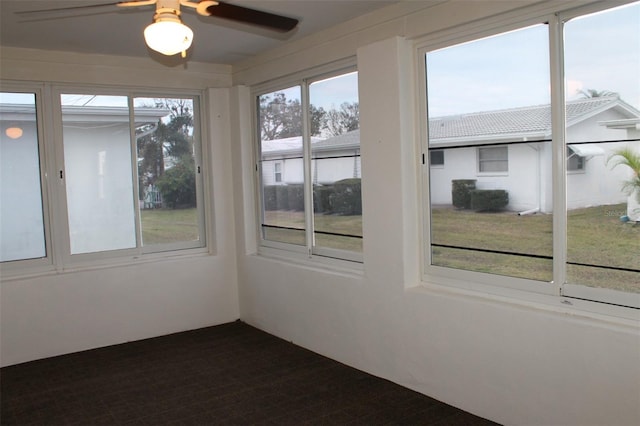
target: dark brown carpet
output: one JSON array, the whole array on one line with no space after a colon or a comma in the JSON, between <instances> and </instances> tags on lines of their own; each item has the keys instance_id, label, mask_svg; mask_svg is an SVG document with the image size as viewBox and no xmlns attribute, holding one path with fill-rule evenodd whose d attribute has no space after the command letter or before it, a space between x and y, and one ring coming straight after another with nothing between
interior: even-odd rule
<instances>
[{"instance_id":1,"label":"dark brown carpet","mask_svg":"<svg viewBox=\"0 0 640 426\"><path fill-rule=\"evenodd\" d=\"M7 425L238 425L489 425L493 423L392 383L328 359L237 321L233 323L77 353L7 367L0 369L1 391L1 424Z\"/></svg>"}]
</instances>

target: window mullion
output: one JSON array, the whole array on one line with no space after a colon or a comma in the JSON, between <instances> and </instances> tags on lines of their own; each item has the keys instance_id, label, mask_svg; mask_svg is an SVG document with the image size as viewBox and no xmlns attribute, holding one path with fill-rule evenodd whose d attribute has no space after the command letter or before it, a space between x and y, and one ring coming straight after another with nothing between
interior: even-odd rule
<instances>
[{"instance_id":1,"label":"window mullion","mask_svg":"<svg viewBox=\"0 0 640 426\"><path fill-rule=\"evenodd\" d=\"M315 244L314 239L313 193L311 163L311 139L310 135L309 106L309 84L305 80L301 86L301 114L303 139L304 185L304 204L305 220L306 246L308 254L311 255Z\"/></svg>"},{"instance_id":2,"label":"window mullion","mask_svg":"<svg viewBox=\"0 0 640 426\"><path fill-rule=\"evenodd\" d=\"M564 75L563 52L563 24L556 14L549 20L550 67L552 126L552 166L553 200L553 276L557 292L561 294L563 285L566 281L567 240L567 224L566 175L566 121Z\"/></svg>"}]
</instances>

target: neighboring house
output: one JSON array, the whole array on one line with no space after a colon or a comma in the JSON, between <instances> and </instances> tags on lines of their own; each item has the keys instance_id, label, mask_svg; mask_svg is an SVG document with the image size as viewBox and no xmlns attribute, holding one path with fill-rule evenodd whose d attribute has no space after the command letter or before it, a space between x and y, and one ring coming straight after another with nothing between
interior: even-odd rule
<instances>
[{"instance_id":1,"label":"neighboring house","mask_svg":"<svg viewBox=\"0 0 640 426\"><path fill-rule=\"evenodd\" d=\"M551 110L549 105L534 106L433 118L429 119L430 151L430 198L433 205L452 205L451 181L457 179L476 179L477 189L503 189L509 192L509 209L518 212L552 212L552 178L549 167L551 163ZM597 205L623 203L628 199L621 191L621 182L630 177L630 171L622 167L612 168L607 162L613 150L625 144L636 146L640 152L640 111L615 96L575 100L567 103L567 162L568 208L572 209ZM312 171L314 183L327 184L345 178L360 177L359 129L330 139L312 138ZM302 155L300 137L262 142L262 173L264 185L302 183ZM618 142L634 138L635 142ZM615 141L607 144L598 141Z\"/></svg>"},{"instance_id":2,"label":"neighboring house","mask_svg":"<svg viewBox=\"0 0 640 426\"><path fill-rule=\"evenodd\" d=\"M319 137L311 137L312 180L315 185L329 185L339 180L350 178L361 178L360 147L360 133L358 129L337 136L324 139ZM262 167L263 185L274 185L299 184L303 183L302 137L293 137L279 140L263 141L261 146L262 154Z\"/></svg>"},{"instance_id":3,"label":"neighboring house","mask_svg":"<svg viewBox=\"0 0 640 426\"><path fill-rule=\"evenodd\" d=\"M133 213L133 199L121 200L131 193L132 182L131 145L129 125L130 116L128 108L116 107L87 107L63 106L65 179L70 229L81 229L92 224L83 223L83 218L93 217L95 223L101 223L105 233L105 241L116 246L123 242L118 238L128 238L135 234L132 221ZM0 215L1 253L12 253L20 258L40 257L44 248L34 248L42 241L43 229L42 206L40 196L40 180L37 130L34 105L10 104L0 104L0 168L4 182L18 182L20 185L3 185L0 201ZM136 108L135 118L137 126L157 123L159 119L169 114L168 110L153 108ZM23 135L14 139L7 136L5 130L9 127L21 128ZM85 242L71 235L72 249L81 253ZM92 210L90 215L80 213L87 209ZM15 252L18 247L24 247L25 252ZM24 208L18 209L11 208L19 203Z\"/></svg>"}]
</instances>

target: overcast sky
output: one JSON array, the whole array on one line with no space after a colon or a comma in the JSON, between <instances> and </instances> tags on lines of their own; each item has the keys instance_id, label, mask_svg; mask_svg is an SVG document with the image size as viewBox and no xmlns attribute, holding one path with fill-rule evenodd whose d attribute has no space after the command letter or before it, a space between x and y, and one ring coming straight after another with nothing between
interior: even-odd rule
<instances>
[{"instance_id":1,"label":"overcast sky","mask_svg":"<svg viewBox=\"0 0 640 426\"><path fill-rule=\"evenodd\" d=\"M546 25L542 24L516 31L427 53L427 71L429 106L429 115L432 117L550 103L550 92L548 31ZM623 100L640 109L640 2L633 5L571 20L565 24L565 73L567 100L579 98L579 90L592 90L618 92Z\"/></svg>"}]
</instances>

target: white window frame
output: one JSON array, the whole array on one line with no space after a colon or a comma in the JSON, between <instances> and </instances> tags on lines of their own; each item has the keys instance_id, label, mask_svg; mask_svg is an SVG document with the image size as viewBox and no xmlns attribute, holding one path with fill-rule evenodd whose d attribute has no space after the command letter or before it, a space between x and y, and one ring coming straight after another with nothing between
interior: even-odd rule
<instances>
[{"instance_id":1,"label":"white window frame","mask_svg":"<svg viewBox=\"0 0 640 426\"><path fill-rule=\"evenodd\" d=\"M554 213L553 224L554 280L548 283L527 279L442 267L431 264L431 255L429 183L429 167L421 167L420 185L422 218L422 283L427 286L441 284L475 292L479 290L485 293L531 300L551 300L547 298L538 299L534 295L550 296L568 305L580 305L589 310L628 317L640 307L640 294L623 292L566 283L566 252L567 242L566 227L567 223L566 208L567 144L564 125L565 119L564 74L561 69L563 52L562 27L564 22L572 18L608 9L629 3L628 1L616 1L605 4L595 3L583 7L578 1L568 5L541 5L503 14L464 26L435 33L415 41L416 84L418 89L418 117L427 117L427 101L425 56L428 52L543 23L549 24L550 68L552 95L552 164L557 165L553 169L553 197ZM417 121L422 153L428 153L428 120L422 119Z\"/></svg>"},{"instance_id":2,"label":"white window frame","mask_svg":"<svg viewBox=\"0 0 640 426\"><path fill-rule=\"evenodd\" d=\"M501 145L499 146L481 146L476 149L477 161L477 174L487 176L489 175L494 176L504 176L508 175L509 169L509 150L508 145ZM505 155L506 159L481 160L481 150L504 150ZM483 162L490 162L499 162L505 165L505 170L488 171L482 170Z\"/></svg>"},{"instance_id":3,"label":"white window frame","mask_svg":"<svg viewBox=\"0 0 640 426\"><path fill-rule=\"evenodd\" d=\"M274 164L274 181L276 184L284 182L282 180L283 172L284 174L283 167L284 161L275 161Z\"/></svg>"},{"instance_id":4,"label":"white window frame","mask_svg":"<svg viewBox=\"0 0 640 426\"><path fill-rule=\"evenodd\" d=\"M205 122L206 95L202 90L142 89L117 86L82 86L41 82L23 83L0 80L2 90L36 94L43 201L47 258L20 260L0 264L4 278L10 278L105 266L155 260L170 257L209 254L211 245L209 213L209 198L207 194L207 140ZM130 123L134 120L133 98L142 97L172 98L192 98L194 102L194 118L197 122L194 128L197 140L195 156L199 241L180 242L145 246L141 245L140 210L135 206L136 248L113 250L91 253L71 254L66 199L62 113L60 95L76 93L128 97ZM134 198L137 198L137 149L134 130L130 125L131 160L133 171Z\"/></svg>"},{"instance_id":5,"label":"white window frame","mask_svg":"<svg viewBox=\"0 0 640 426\"><path fill-rule=\"evenodd\" d=\"M256 235L258 243L258 253L293 260L307 260L331 266L343 267L348 270L361 269L363 258L362 253L317 246L314 243L314 230L312 189L313 181L311 172L312 166L310 139L309 108L309 87L312 83L333 77L337 77L357 71L355 58L349 58L338 62L255 86L251 88L251 98L254 105L253 121L255 156L254 160L256 173L255 177L256 217ZM300 85L303 128L303 148L305 203L305 246L263 239L262 226L263 209L262 178L260 139L258 121L258 109L255 103L260 96L289 88Z\"/></svg>"}]
</instances>

